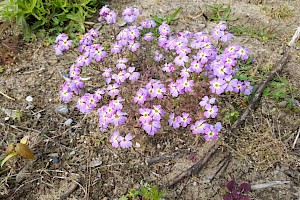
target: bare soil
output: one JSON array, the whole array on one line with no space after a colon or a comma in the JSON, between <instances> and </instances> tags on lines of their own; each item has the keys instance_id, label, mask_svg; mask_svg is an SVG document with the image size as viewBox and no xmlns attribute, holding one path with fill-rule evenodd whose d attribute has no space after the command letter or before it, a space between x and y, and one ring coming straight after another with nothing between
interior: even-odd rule
<instances>
[{"instance_id":1,"label":"bare soil","mask_svg":"<svg viewBox=\"0 0 300 200\"><path fill-rule=\"evenodd\" d=\"M97 127L97 118L92 115L82 115L72 104L68 105L69 111L66 115L58 114L54 109L63 104L59 100L60 85L63 81L60 71L67 71L70 65L70 57L57 57L51 48L44 46L42 40L35 43L15 43L13 56L1 61L12 64L2 65L5 71L0 74L0 91L16 100L11 100L0 94L0 108L22 111L21 121L5 120L6 114L0 110L0 140L1 158L5 156L4 150L10 142L16 142L25 136L29 136L30 147L34 152L36 160L32 161L14 157L3 167L9 170L1 174L0 199L115 199L127 193L131 188L138 187L146 182L164 187L176 176L191 166L205 154L213 143L204 143L200 137L191 134L183 129L176 131L170 129L153 137L141 136L139 142L142 147L135 147L128 150L112 148L109 142ZM300 128L300 114L278 107L278 102L264 96L257 109L253 111L236 134L222 139L222 147L199 174L183 180L172 188L168 188L166 199L222 199L220 189L224 187L229 180L234 179L239 183L248 182L252 185L274 181L289 181L288 183L250 191L250 199L265 200L300 200L300 142L294 140ZM231 16L238 17L237 21L230 22L228 26L246 24L254 29L266 28L275 33L275 39L263 41L249 36L235 37L230 43L239 44L249 48L252 56L257 60L256 67L274 65L281 57L284 50L299 24L300 10L300 0L283 1L279 0L265 1L254 0L224 1L192 0L188 1L172 0L126 1L112 1L111 7L119 11L130 5L142 9L144 18L154 14L167 15L181 6L183 9L178 18L172 25L175 31L189 30L194 31L210 30L216 23L207 21L205 17L211 14L204 4L220 3L232 6ZM292 58L279 76L286 77L295 88L300 88L300 44L299 39L291 51ZM166 160L147 166L148 159L165 155L173 156L173 159ZM290 9L292 15L283 17L277 13L283 4ZM27 96L33 96L34 109L26 109L29 103L25 100ZM10 36L1 37L3 43L10 40L17 41ZM63 125L65 121L70 118L74 121L70 126ZM240 113L246 105L239 105ZM234 102L236 96L227 102ZM230 128L229 122L225 128Z\"/></svg>"}]
</instances>

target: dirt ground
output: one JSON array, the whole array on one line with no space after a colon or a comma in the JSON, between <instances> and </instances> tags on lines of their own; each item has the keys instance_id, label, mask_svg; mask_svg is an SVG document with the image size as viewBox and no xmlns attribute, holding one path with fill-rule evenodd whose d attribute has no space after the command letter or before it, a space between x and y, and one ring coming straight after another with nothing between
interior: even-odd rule
<instances>
[{"instance_id":1,"label":"dirt ground","mask_svg":"<svg viewBox=\"0 0 300 200\"><path fill-rule=\"evenodd\" d=\"M68 104L69 111L66 115L57 113L55 109L63 104L59 99L60 84L64 81L58 71L67 71L70 65L70 57L57 57L52 49L44 46L41 41L26 44L21 42L16 45L15 61L12 65L4 65L4 72L0 73L0 91L16 100L11 100L0 94L0 108L20 110L22 114L21 121L5 120L6 114L0 110L0 141L1 159L4 155L5 149L10 142L16 142L25 136L29 136L29 145L35 155L35 160L31 161L15 157L5 165L9 170L1 174L0 199L115 199L127 193L129 189L148 183L155 184L163 188L177 175L189 168L207 152L212 143L204 143L202 139L183 130L167 130L162 134L151 137L141 137L140 141L141 147L136 147L126 150L112 148L104 134L98 129L96 116L84 115L74 108L74 104ZM222 199L220 191L230 179L235 179L238 183L247 182L253 185L275 181L287 181L287 183L250 191L251 200L300 200L300 142L295 140L297 133L300 129L300 114L280 108L278 102L267 97L263 97L257 109L252 112L236 134L222 139L222 146L199 174L184 179L173 187L166 189L167 195L165 199L182 199L186 200L205 199ZM300 0L283 1L279 0L266 1L262 0L221 1L195 0L186 1L174 0L126 1L112 1L111 7L119 11L129 5L137 7L143 11L142 17L147 17L151 14L167 15L181 6L183 9L178 18L172 25L176 31L188 30L195 31L210 30L215 24L206 20L205 16L209 16L210 12L204 4L220 3L231 6L231 16L239 18L228 25L247 25L254 29L265 28L273 32L277 37L265 41L249 36L236 36L230 43L240 44L248 48L256 61L256 67L274 65L282 56L284 50L300 23ZM293 87L300 88L300 43L298 39L296 47L291 50L291 59L279 76L287 77ZM164 155L174 156L173 158L147 166L148 159ZM33 97L33 108L28 109L27 95ZM13 36L2 38L2 42L17 41ZM63 123L68 119L74 120L69 127ZM277 13L287 13L287 8L292 14L285 16ZM245 105L239 105L239 111L242 112ZM227 124L225 128L229 128L231 124ZM73 192L76 185L80 185Z\"/></svg>"}]
</instances>

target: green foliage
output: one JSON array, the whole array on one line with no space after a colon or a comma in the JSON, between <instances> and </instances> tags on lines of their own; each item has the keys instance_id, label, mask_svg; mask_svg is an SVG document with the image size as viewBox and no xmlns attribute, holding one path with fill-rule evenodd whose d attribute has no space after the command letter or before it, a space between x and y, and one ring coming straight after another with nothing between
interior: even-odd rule
<instances>
[{"instance_id":1,"label":"green foliage","mask_svg":"<svg viewBox=\"0 0 300 200\"><path fill-rule=\"evenodd\" d=\"M299 92L296 88L292 86L287 78L277 77L272 80L269 85L263 92L263 95L271 98L277 101L285 102L281 105L285 105L283 107L288 110L298 111L295 100L300 98ZM238 62L239 70L234 77L240 80L249 80L254 87L253 90L254 92L256 90L258 85L263 79L270 70L273 65L269 63L264 66L259 68L259 66L254 67L250 57L245 63Z\"/></svg>"},{"instance_id":2,"label":"green foliage","mask_svg":"<svg viewBox=\"0 0 300 200\"><path fill-rule=\"evenodd\" d=\"M230 110L226 112L224 116L225 120L231 123L233 123L237 120L239 116L239 112L235 110Z\"/></svg>"},{"instance_id":3,"label":"green foliage","mask_svg":"<svg viewBox=\"0 0 300 200\"><path fill-rule=\"evenodd\" d=\"M250 37L259 39L261 41L267 41L275 38L275 35L272 29L265 28L259 29L254 29L250 27L243 25L234 25L236 26L231 26L229 30L232 33L237 36L245 35L250 36Z\"/></svg>"},{"instance_id":4,"label":"green foliage","mask_svg":"<svg viewBox=\"0 0 300 200\"><path fill-rule=\"evenodd\" d=\"M151 15L150 14L150 18L154 20L156 22L157 26L155 28L151 28L150 30L154 35L156 37L158 37L160 35L158 29L159 26L164 22L165 22L170 25L172 22L173 21L177 19L177 15L181 12L182 8L183 7L180 7L171 14L167 16ZM145 30L147 29L143 30L142 30L141 34L143 35L148 32L149 32L149 30Z\"/></svg>"},{"instance_id":5,"label":"green foliage","mask_svg":"<svg viewBox=\"0 0 300 200\"><path fill-rule=\"evenodd\" d=\"M0 73L4 72L4 67L2 66L0 66Z\"/></svg>"},{"instance_id":6,"label":"green foliage","mask_svg":"<svg viewBox=\"0 0 300 200\"><path fill-rule=\"evenodd\" d=\"M146 183L138 189L131 189L129 193L120 197L119 200L124 200L135 199L140 197L145 200L160 200L165 196L165 192L158 189L159 188L155 185L151 185Z\"/></svg>"},{"instance_id":7,"label":"green foliage","mask_svg":"<svg viewBox=\"0 0 300 200\"><path fill-rule=\"evenodd\" d=\"M278 101L281 101L281 107L284 107L286 110L299 111L299 107L297 107L296 100L300 98L299 91L298 89L292 86L287 78L281 77L277 77L279 78L275 78L263 92L263 94L272 98Z\"/></svg>"},{"instance_id":8,"label":"green foliage","mask_svg":"<svg viewBox=\"0 0 300 200\"><path fill-rule=\"evenodd\" d=\"M4 21L11 21L15 23L15 25L22 28L24 35L24 39L27 41L34 38L36 36L32 33L37 30L43 28L49 29L50 34L53 33L67 32L68 33L75 32L79 32L83 33L85 30L85 24L92 24L92 22L87 22L86 19L92 17L91 13L92 14L96 12L96 8L103 2L96 0L76 0L72 1L68 0L49 0L45 1L41 0L4 0L0 5L4 9L0 11L0 19Z\"/></svg>"},{"instance_id":9,"label":"green foliage","mask_svg":"<svg viewBox=\"0 0 300 200\"><path fill-rule=\"evenodd\" d=\"M150 15L151 19L153 19L157 24L157 26L159 26L163 23L161 22L166 22L167 24L171 24L172 21L176 19L177 15L181 12L182 8L183 7L180 7L170 15L166 16L160 16Z\"/></svg>"},{"instance_id":10,"label":"green foliage","mask_svg":"<svg viewBox=\"0 0 300 200\"><path fill-rule=\"evenodd\" d=\"M235 21L239 18L229 17L229 16L231 12L231 8L228 4L227 6L223 5L219 5L215 4L211 5L205 4L205 5L211 12L211 13L208 19L210 21L217 21L215 22L224 21Z\"/></svg>"},{"instance_id":11,"label":"green foliage","mask_svg":"<svg viewBox=\"0 0 300 200\"><path fill-rule=\"evenodd\" d=\"M141 189L142 197L146 200L158 200L162 199L165 195L165 192L164 191L160 191L156 185L155 185L146 184L141 187Z\"/></svg>"}]
</instances>

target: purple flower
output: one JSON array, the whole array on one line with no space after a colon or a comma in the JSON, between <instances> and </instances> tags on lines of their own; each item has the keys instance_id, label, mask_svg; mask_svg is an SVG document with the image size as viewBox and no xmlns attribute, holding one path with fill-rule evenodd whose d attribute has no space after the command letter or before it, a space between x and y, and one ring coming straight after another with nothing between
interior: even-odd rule
<instances>
[{"instance_id":1,"label":"purple flower","mask_svg":"<svg viewBox=\"0 0 300 200\"><path fill-rule=\"evenodd\" d=\"M238 51L237 54L242 60L247 60L249 55L249 50L246 48L241 47Z\"/></svg>"},{"instance_id":2,"label":"purple flower","mask_svg":"<svg viewBox=\"0 0 300 200\"><path fill-rule=\"evenodd\" d=\"M140 105L144 104L144 103L147 99L148 95L147 91L144 89L139 89L137 92L135 97L133 98L134 102L140 104Z\"/></svg>"},{"instance_id":3,"label":"purple flower","mask_svg":"<svg viewBox=\"0 0 300 200\"><path fill-rule=\"evenodd\" d=\"M219 132L220 132L222 128L222 124L219 122L217 122L214 127L215 127L215 129Z\"/></svg>"},{"instance_id":4,"label":"purple flower","mask_svg":"<svg viewBox=\"0 0 300 200\"><path fill-rule=\"evenodd\" d=\"M189 68L183 68L181 71L180 75L182 78L186 78L190 77L189 71L190 72Z\"/></svg>"},{"instance_id":5,"label":"purple flower","mask_svg":"<svg viewBox=\"0 0 300 200\"><path fill-rule=\"evenodd\" d=\"M115 11L111 10L105 17L106 20L108 24L112 24L116 23L117 15L117 13Z\"/></svg>"},{"instance_id":6,"label":"purple flower","mask_svg":"<svg viewBox=\"0 0 300 200\"><path fill-rule=\"evenodd\" d=\"M188 56L184 55L178 55L180 56L176 56L174 60L174 63L179 66L184 66L187 61L188 63Z\"/></svg>"},{"instance_id":7,"label":"purple flower","mask_svg":"<svg viewBox=\"0 0 300 200\"><path fill-rule=\"evenodd\" d=\"M169 86L169 90L170 94L174 97L177 97L180 93L178 86L178 85L179 84L172 82L167 86Z\"/></svg>"},{"instance_id":8,"label":"purple flower","mask_svg":"<svg viewBox=\"0 0 300 200\"><path fill-rule=\"evenodd\" d=\"M159 121L153 120L154 121L150 121L142 124L142 128L150 135L152 136L159 130L161 126Z\"/></svg>"},{"instance_id":9,"label":"purple flower","mask_svg":"<svg viewBox=\"0 0 300 200\"><path fill-rule=\"evenodd\" d=\"M120 143L120 147L123 148L130 148L132 146L132 142L131 141L133 138L131 134L130 133L128 134L124 137L120 136L118 136L118 140Z\"/></svg>"},{"instance_id":10,"label":"purple flower","mask_svg":"<svg viewBox=\"0 0 300 200\"><path fill-rule=\"evenodd\" d=\"M216 78L210 81L210 86L211 84L210 88L212 92L212 93L221 94L225 91L225 83L226 83L224 79L220 78Z\"/></svg>"},{"instance_id":11,"label":"purple flower","mask_svg":"<svg viewBox=\"0 0 300 200\"><path fill-rule=\"evenodd\" d=\"M190 125L191 119L192 118L190 118L188 113L183 112L182 114L182 118L181 125L182 127L186 127L189 123Z\"/></svg>"},{"instance_id":12,"label":"purple flower","mask_svg":"<svg viewBox=\"0 0 300 200\"><path fill-rule=\"evenodd\" d=\"M94 59L98 62L104 59L106 56L107 55L106 52L105 52L103 47L101 46L100 46L94 51L93 55Z\"/></svg>"},{"instance_id":13,"label":"purple flower","mask_svg":"<svg viewBox=\"0 0 300 200\"><path fill-rule=\"evenodd\" d=\"M206 122L205 124L205 120L199 120L194 123L196 124L192 124L190 128L191 129L193 134L200 134L198 133L204 134L207 127L208 128L209 126Z\"/></svg>"},{"instance_id":14,"label":"purple flower","mask_svg":"<svg viewBox=\"0 0 300 200\"><path fill-rule=\"evenodd\" d=\"M105 94L105 90L103 89L97 89L94 94L94 99L95 97L96 102L98 102L102 99L102 95Z\"/></svg>"},{"instance_id":15,"label":"purple flower","mask_svg":"<svg viewBox=\"0 0 300 200\"><path fill-rule=\"evenodd\" d=\"M121 52L122 48L122 44L121 46L118 42L116 42L112 45L111 52L111 53L116 54L120 52Z\"/></svg>"},{"instance_id":16,"label":"purple flower","mask_svg":"<svg viewBox=\"0 0 300 200\"><path fill-rule=\"evenodd\" d=\"M124 124L127 120L127 116L126 118L127 113L120 111L122 110L118 110L111 116L110 120L112 124L113 123L116 126Z\"/></svg>"},{"instance_id":17,"label":"purple flower","mask_svg":"<svg viewBox=\"0 0 300 200\"><path fill-rule=\"evenodd\" d=\"M141 45L137 42L129 42L128 47L129 50L133 52L137 51L137 50L140 46Z\"/></svg>"},{"instance_id":18,"label":"purple flower","mask_svg":"<svg viewBox=\"0 0 300 200\"><path fill-rule=\"evenodd\" d=\"M58 35L55 40L55 43L59 43L59 41L67 40L68 38L68 36L64 33L62 33Z\"/></svg>"},{"instance_id":19,"label":"purple flower","mask_svg":"<svg viewBox=\"0 0 300 200\"><path fill-rule=\"evenodd\" d=\"M145 108L140 108L139 111L140 115L141 113L141 118L140 116L139 121L143 124L147 122L152 121L151 113L151 109Z\"/></svg>"},{"instance_id":20,"label":"purple flower","mask_svg":"<svg viewBox=\"0 0 300 200\"><path fill-rule=\"evenodd\" d=\"M156 49L155 54L154 60L157 62L159 62L163 57L162 53L161 55Z\"/></svg>"},{"instance_id":21,"label":"purple flower","mask_svg":"<svg viewBox=\"0 0 300 200\"><path fill-rule=\"evenodd\" d=\"M217 139L218 135L218 131L212 126L209 126L211 127L205 129L205 134L204 139L207 141L212 141Z\"/></svg>"},{"instance_id":22,"label":"purple flower","mask_svg":"<svg viewBox=\"0 0 300 200\"><path fill-rule=\"evenodd\" d=\"M153 105L153 110L152 108L151 117L154 119L152 120L158 121L160 120L163 115L164 117L164 111L165 110L161 109L161 105Z\"/></svg>"},{"instance_id":23,"label":"purple flower","mask_svg":"<svg viewBox=\"0 0 300 200\"><path fill-rule=\"evenodd\" d=\"M159 31L160 35L166 35L170 34L170 27L167 23L166 25L166 22L163 22L159 27Z\"/></svg>"},{"instance_id":24,"label":"purple flower","mask_svg":"<svg viewBox=\"0 0 300 200\"><path fill-rule=\"evenodd\" d=\"M109 141L110 141L112 145L114 148L118 148L119 146L119 142L118 138L120 135L121 134L117 131L115 132L114 132Z\"/></svg>"},{"instance_id":25,"label":"purple flower","mask_svg":"<svg viewBox=\"0 0 300 200\"><path fill-rule=\"evenodd\" d=\"M200 102L199 105L202 107L204 107L209 104L214 104L215 102L215 98L211 98L210 100L208 96L204 96Z\"/></svg>"},{"instance_id":26,"label":"purple flower","mask_svg":"<svg viewBox=\"0 0 300 200\"><path fill-rule=\"evenodd\" d=\"M180 126L181 121L182 123L182 117L178 116L176 118L174 113L173 113L169 115L169 121L168 119L169 125L170 126L171 126L175 129L179 128Z\"/></svg>"},{"instance_id":27,"label":"purple flower","mask_svg":"<svg viewBox=\"0 0 300 200\"><path fill-rule=\"evenodd\" d=\"M250 95L252 91L253 87L251 86L249 81L244 81L244 83L242 87L244 88L242 89L245 96L246 95Z\"/></svg>"},{"instance_id":28,"label":"purple flower","mask_svg":"<svg viewBox=\"0 0 300 200\"><path fill-rule=\"evenodd\" d=\"M64 102L66 103L70 101L73 95L73 92L70 92L68 87L63 87L61 91L60 92L60 99Z\"/></svg>"},{"instance_id":29,"label":"purple flower","mask_svg":"<svg viewBox=\"0 0 300 200\"><path fill-rule=\"evenodd\" d=\"M204 112L204 116L207 118L215 118L217 115L218 110L217 106L212 106L209 104L208 103L205 107L206 111Z\"/></svg>"},{"instance_id":30,"label":"purple flower","mask_svg":"<svg viewBox=\"0 0 300 200\"><path fill-rule=\"evenodd\" d=\"M192 61L192 62L189 69L190 69L190 71L198 73L202 72L202 65L196 60Z\"/></svg>"},{"instance_id":31,"label":"purple flower","mask_svg":"<svg viewBox=\"0 0 300 200\"><path fill-rule=\"evenodd\" d=\"M153 33L151 32L147 33L146 33L143 38L145 41L151 41L155 38L153 38Z\"/></svg>"},{"instance_id":32,"label":"purple flower","mask_svg":"<svg viewBox=\"0 0 300 200\"><path fill-rule=\"evenodd\" d=\"M129 67L128 70L129 76L130 74L129 79L132 83L136 81L140 77L140 73L138 72L133 71L135 70L135 67Z\"/></svg>"},{"instance_id":33,"label":"purple flower","mask_svg":"<svg viewBox=\"0 0 300 200\"><path fill-rule=\"evenodd\" d=\"M134 39L139 37L140 36L140 32L136 26L133 26L129 27L129 29L127 33L127 35L128 39L133 41Z\"/></svg>"},{"instance_id":34,"label":"purple flower","mask_svg":"<svg viewBox=\"0 0 300 200\"><path fill-rule=\"evenodd\" d=\"M192 90L193 85L194 87L194 81L192 80L187 80L187 78L181 78L183 79L179 79L177 80L179 85L178 84L179 90L182 90L186 93L193 91Z\"/></svg>"},{"instance_id":35,"label":"purple flower","mask_svg":"<svg viewBox=\"0 0 300 200\"><path fill-rule=\"evenodd\" d=\"M118 90L119 86L116 82L115 84L112 84L108 85L107 89L108 93L108 95L112 97L113 98L117 95L118 95L120 90L119 89Z\"/></svg>"}]
</instances>

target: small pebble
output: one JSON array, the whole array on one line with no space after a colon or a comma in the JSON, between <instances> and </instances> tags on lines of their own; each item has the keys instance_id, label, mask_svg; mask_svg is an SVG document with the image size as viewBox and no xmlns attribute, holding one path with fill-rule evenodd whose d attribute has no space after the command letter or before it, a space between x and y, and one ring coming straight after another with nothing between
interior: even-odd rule
<instances>
[{"instance_id":1,"label":"small pebble","mask_svg":"<svg viewBox=\"0 0 300 200\"><path fill-rule=\"evenodd\" d=\"M50 160L54 163L58 163L60 161L59 157L55 156L53 156L53 158L52 156Z\"/></svg>"},{"instance_id":2,"label":"small pebble","mask_svg":"<svg viewBox=\"0 0 300 200\"><path fill-rule=\"evenodd\" d=\"M25 108L28 110L33 110L35 106L31 104L30 104Z\"/></svg>"},{"instance_id":3,"label":"small pebble","mask_svg":"<svg viewBox=\"0 0 300 200\"><path fill-rule=\"evenodd\" d=\"M37 113L36 116L37 119L40 119L41 117L41 113Z\"/></svg>"},{"instance_id":4,"label":"small pebble","mask_svg":"<svg viewBox=\"0 0 300 200\"><path fill-rule=\"evenodd\" d=\"M69 126L72 124L73 120L69 118L70 119L67 119L64 123L64 125Z\"/></svg>"},{"instance_id":5,"label":"small pebble","mask_svg":"<svg viewBox=\"0 0 300 200\"><path fill-rule=\"evenodd\" d=\"M56 112L60 114L67 114L68 113L68 109L66 105L63 105L58 107L55 109L55 113Z\"/></svg>"},{"instance_id":6,"label":"small pebble","mask_svg":"<svg viewBox=\"0 0 300 200\"><path fill-rule=\"evenodd\" d=\"M27 96L26 99L27 102L32 102L33 101L33 97L31 96Z\"/></svg>"}]
</instances>

